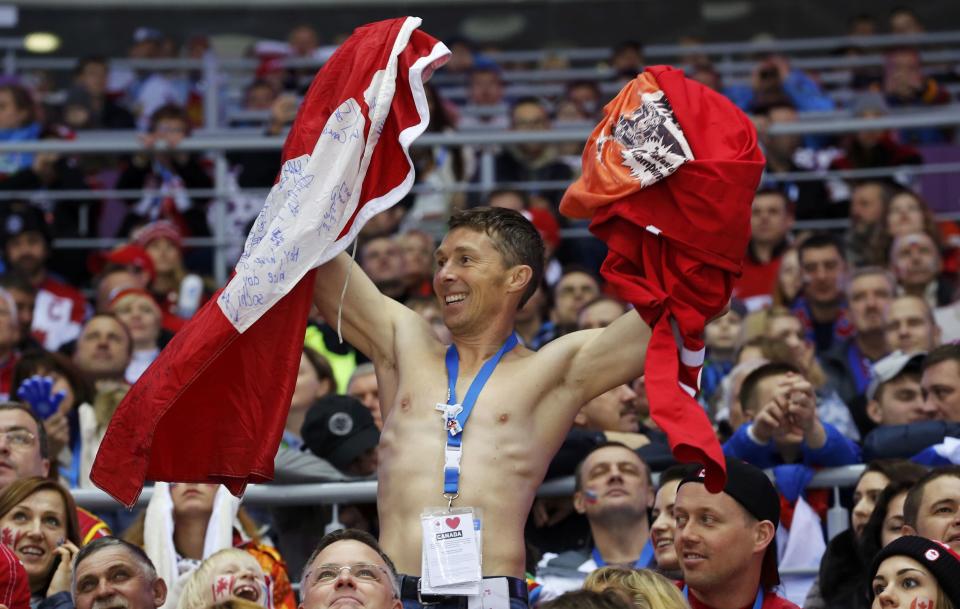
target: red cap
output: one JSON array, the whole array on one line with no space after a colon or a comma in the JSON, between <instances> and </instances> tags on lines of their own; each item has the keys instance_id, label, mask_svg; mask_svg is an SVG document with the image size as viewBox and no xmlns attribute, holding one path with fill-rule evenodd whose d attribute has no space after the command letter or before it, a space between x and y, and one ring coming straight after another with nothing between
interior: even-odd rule
<instances>
[{"instance_id":1,"label":"red cap","mask_svg":"<svg viewBox=\"0 0 960 609\"><path fill-rule=\"evenodd\" d=\"M138 267L149 275L151 280L155 279L155 269L151 258L144 248L138 245L130 244L126 244L107 253L104 259L107 264Z\"/></svg>"},{"instance_id":2,"label":"red cap","mask_svg":"<svg viewBox=\"0 0 960 609\"><path fill-rule=\"evenodd\" d=\"M14 553L4 545L0 544L0 603L10 609L30 609L30 592L27 575L23 566Z\"/></svg>"},{"instance_id":3,"label":"red cap","mask_svg":"<svg viewBox=\"0 0 960 609\"><path fill-rule=\"evenodd\" d=\"M143 226L133 232L132 237L135 244L145 248L153 241L159 238L164 238L170 240L178 249L182 249L182 235L176 224L167 220L159 220Z\"/></svg>"}]
</instances>

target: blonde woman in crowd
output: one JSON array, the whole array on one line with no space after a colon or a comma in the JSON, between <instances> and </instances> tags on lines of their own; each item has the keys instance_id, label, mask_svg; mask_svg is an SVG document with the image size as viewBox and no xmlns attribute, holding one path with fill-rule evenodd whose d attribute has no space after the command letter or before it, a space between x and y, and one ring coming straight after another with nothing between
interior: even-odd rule
<instances>
[{"instance_id":1,"label":"blonde woman in crowd","mask_svg":"<svg viewBox=\"0 0 960 609\"><path fill-rule=\"evenodd\" d=\"M667 578L649 569L632 569L608 566L595 570L588 575L584 583L584 589L594 591L613 590L629 601L635 609L688 609L688 606L679 589Z\"/></svg>"}]
</instances>

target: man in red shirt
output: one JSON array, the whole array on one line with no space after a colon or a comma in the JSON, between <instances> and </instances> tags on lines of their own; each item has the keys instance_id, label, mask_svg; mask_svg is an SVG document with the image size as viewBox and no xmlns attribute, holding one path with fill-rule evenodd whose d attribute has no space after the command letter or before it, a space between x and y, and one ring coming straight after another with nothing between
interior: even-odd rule
<instances>
[{"instance_id":1,"label":"man in red shirt","mask_svg":"<svg viewBox=\"0 0 960 609\"><path fill-rule=\"evenodd\" d=\"M705 473L703 469L697 470L682 480L678 488L674 511L676 519L675 543L684 578L683 591L692 609L798 609L795 605L775 593L774 589L780 582L777 560L776 533L780 515L780 501L776 490L762 470L731 457L726 458L727 481L723 492L715 495L708 492L703 483Z\"/></svg>"},{"instance_id":2,"label":"man in red shirt","mask_svg":"<svg viewBox=\"0 0 960 609\"><path fill-rule=\"evenodd\" d=\"M771 303L780 263L782 255L789 245L787 237L794 224L793 205L782 191L770 188L765 188L758 191L754 198L751 209L751 237L743 264L742 274L735 284L733 295L746 303L749 310L757 310Z\"/></svg>"},{"instance_id":3,"label":"man in red shirt","mask_svg":"<svg viewBox=\"0 0 960 609\"><path fill-rule=\"evenodd\" d=\"M2 233L5 260L10 268L27 278L37 290L32 329L33 334L44 348L53 351L78 337L83 322L88 315L89 305L79 290L50 276L45 266L50 254L50 227L42 210L23 202L15 202L10 204L0 226Z\"/></svg>"}]
</instances>

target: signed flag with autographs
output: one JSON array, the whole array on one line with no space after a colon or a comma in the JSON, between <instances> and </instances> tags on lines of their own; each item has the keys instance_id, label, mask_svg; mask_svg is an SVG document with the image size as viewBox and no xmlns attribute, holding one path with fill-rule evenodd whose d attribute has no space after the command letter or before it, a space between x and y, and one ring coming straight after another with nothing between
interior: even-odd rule
<instances>
[{"instance_id":1,"label":"signed flag with autographs","mask_svg":"<svg viewBox=\"0 0 960 609\"><path fill-rule=\"evenodd\" d=\"M675 456L681 461L702 463L706 470L705 484L713 493L723 489L725 480L724 457L707 416L694 399L704 358L703 329L707 320L723 311L729 300L734 277L739 275L749 236L751 203L765 163L757 144L756 131L749 119L723 96L685 77L682 71L653 65L631 82L605 108L605 117L590 136L582 157L583 175L565 192L560 211L571 217L591 218L590 230L609 246L601 272L616 292L634 305L653 332L645 356L645 382L652 417L667 436Z\"/></svg>"},{"instance_id":2,"label":"signed flag with autographs","mask_svg":"<svg viewBox=\"0 0 960 609\"><path fill-rule=\"evenodd\" d=\"M420 18L406 17L361 26L339 48L314 78L284 145L280 174L250 232L230 282L177 334L123 400L110 423L91 471L92 482L127 506L133 506L146 480L222 483L234 494L240 494L248 483L269 481L296 379L316 267L344 250L373 215L397 203L413 186L414 170L407 148L426 128L430 117L423 84L450 56L446 46L419 30Z\"/></svg>"}]
</instances>

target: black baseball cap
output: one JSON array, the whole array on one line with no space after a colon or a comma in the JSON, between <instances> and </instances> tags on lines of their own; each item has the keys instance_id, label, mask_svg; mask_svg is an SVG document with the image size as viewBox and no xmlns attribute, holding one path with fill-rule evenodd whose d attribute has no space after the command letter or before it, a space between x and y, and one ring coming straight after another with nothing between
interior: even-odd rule
<instances>
[{"instance_id":1,"label":"black baseball cap","mask_svg":"<svg viewBox=\"0 0 960 609\"><path fill-rule=\"evenodd\" d=\"M301 429L301 435L305 447L319 457L328 461L340 470L345 470L357 458L378 445L380 435L370 411L357 399L342 395L326 395L315 401L308 411Z\"/></svg>"},{"instance_id":2,"label":"black baseball cap","mask_svg":"<svg viewBox=\"0 0 960 609\"><path fill-rule=\"evenodd\" d=\"M44 213L40 208L25 202L11 202L3 213L0 222L0 237L3 243L12 238L31 231L39 232L48 243L51 239L50 228Z\"/></svg>"}]
</instances>

